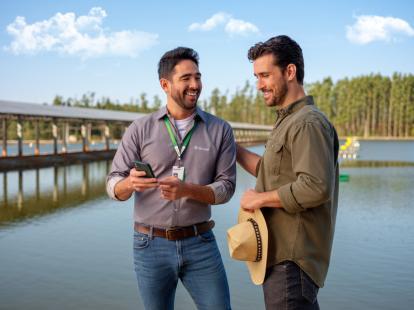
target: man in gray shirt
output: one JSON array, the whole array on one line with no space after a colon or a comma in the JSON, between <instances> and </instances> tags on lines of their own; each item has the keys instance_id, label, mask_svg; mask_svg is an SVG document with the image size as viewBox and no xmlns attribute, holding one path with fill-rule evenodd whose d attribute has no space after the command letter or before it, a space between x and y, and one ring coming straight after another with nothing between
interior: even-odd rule
<instances>
[{"instance_id":1,"label":"man in gray shirt","mask_svg":"<svg viewBox=\"0 0 414 310\"><path fill-rule=\"evenodd\" d=\"M221 204L229 201L235 191L236 171L235 160L236 156L234 139L231 127L228 123L199 109L196 104L202 89L201 76L198 66L198 54L190 48L179 47L164 54L159 62L158 71L161 86L167 97L167 105L156 112L136 120L130 125L124 135L113 160L111 171L107 178L107 190L110 197L117 200L127 200L133 193L135 197L134 210L134 260L139 290L146 309L173 309L176 286L179 278L188 291L199 309L230 309L229 289L223 264L212 230L214 223L211 219L211 204ZM150 164L156 178L146 177L146 173L135 169L133 163L137 160Z\"/></svg>"}]
</instances>

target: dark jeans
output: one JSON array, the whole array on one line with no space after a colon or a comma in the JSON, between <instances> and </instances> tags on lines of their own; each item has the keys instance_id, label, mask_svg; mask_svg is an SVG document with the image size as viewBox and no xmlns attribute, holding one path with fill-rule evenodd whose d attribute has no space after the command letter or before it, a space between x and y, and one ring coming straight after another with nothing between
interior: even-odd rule
<instances>
[{"instance_id":1,"label":"dark jeans","mask_svg":"<svg viewBox=\"0 0 414 310\"><path fill-rule=\"evenodd\" d=\"M299 310L308 310L319 309L317 298L319 288L306 273L301 270L294 262L289 261L285 261L267 269L263 287L266 310L291 310L295 309Z\"/></svg>"}]
</instances>

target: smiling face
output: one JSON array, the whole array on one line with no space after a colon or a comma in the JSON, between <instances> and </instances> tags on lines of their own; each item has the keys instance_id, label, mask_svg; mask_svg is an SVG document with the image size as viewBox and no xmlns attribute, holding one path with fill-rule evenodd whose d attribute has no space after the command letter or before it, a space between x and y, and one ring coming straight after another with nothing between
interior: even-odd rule
<instances>
[{"instance_id":1,"label":"smiling face","mask_svg":"<svg viewBox=\"0 0 414 310\"><path fill-rule=\"evenodd\" d=\"M168 100L174 103L184 110L191 111L195 109L199 97L202 89L201 74L199 71L197 64L190 60L182 60L175 66L170 78L166 79L164 78L160 80L162 87L167 94Z\"/></svg>"},{"instance_id":2,"label":"smiling face","mask_svg":"<svg viewBox=\"0 0 414 310\"><path fill-rule=\"evenodd\" d=\"M286 76L285 71L282 71L279 66L275 65L275 58L273 54L266 54L256 59L253 63L254 69L254 74L257 79L257 89L262 91L266 105L270 107L275 106L283 106L288 92L288 79Z\"/></svg>"}]
</instances>

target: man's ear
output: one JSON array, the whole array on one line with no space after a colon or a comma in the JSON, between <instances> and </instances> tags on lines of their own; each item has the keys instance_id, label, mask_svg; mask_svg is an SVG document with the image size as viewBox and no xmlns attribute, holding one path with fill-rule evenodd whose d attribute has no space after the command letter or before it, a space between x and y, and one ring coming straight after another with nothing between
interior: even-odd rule
<instances>
[{"instance_id":1,"label":"man's ear","mask_svg":"<svg viewBox=\"0 0 414 310\"><path fill-rule=\"evenodd\" d=\"M286 68L285 70L286 76L288 80L288 81L292 81L296 79L296 65L292 64L289 64Z\"/></svg>"},{"instance_id":2,"label":"man's ear","mask_svg":"<svg viewBox=\"0 0 414 310\"><path fill-rule=\"evenodd\" d=\"M163 92L167 92L169 89L169 81L165 78L161 78L160 80L160 84L161 88L165 91Z\"/></svg>"}]
</instances>

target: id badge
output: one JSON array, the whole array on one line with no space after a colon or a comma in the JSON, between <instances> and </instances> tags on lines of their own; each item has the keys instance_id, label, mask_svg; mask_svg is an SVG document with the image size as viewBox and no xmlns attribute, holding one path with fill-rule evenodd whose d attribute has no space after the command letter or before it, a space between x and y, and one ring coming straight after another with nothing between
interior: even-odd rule
<instances>
[{"instance_id":1,"label":"id badge","mask_svg":"<svg viewBox=\"0 0 414 310\"><path fill-rule=\"evenodd\" d=\"M185 171L184 167L173 166L172 175L172 176L176 176L179 180L184 181L185 175Z\"/></svg>"}]
</instances>

